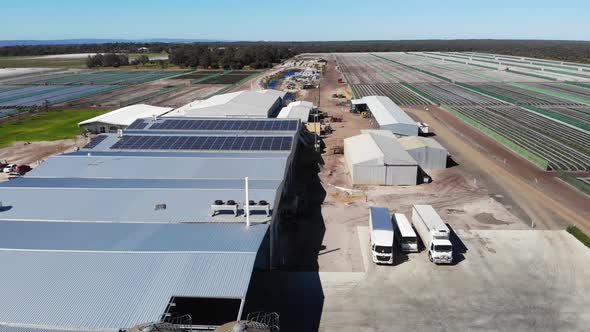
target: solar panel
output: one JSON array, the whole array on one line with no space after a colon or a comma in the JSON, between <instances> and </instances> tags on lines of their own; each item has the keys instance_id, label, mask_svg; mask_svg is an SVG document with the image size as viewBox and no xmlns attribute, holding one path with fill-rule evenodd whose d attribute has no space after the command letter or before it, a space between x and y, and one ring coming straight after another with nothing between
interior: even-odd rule
<instances>
[{"instance_id":1,"label":"solar panel","mask_svg":"<svg viewBox=\"0 0 590 332\"><path fill-rule=\"evenodd\" d=\"M127 127L127 129L131 129L131 130L135 129L137 130L144 129L148 124L145 120L141 119L136 119L132 124Z\"/></svg>"},{"instance_id":2,"label":"solar panel","mask_svg":"<svg viewBox=\"0 0 590 332\"><path fill-rule=\"evenodd\" d=\"M133 150L219 150L242 151L290 151L293 142L293 138L289 136L244 136L240 137L232 136L155 136L133 135L128 135L119 139L110 149Z\"/></svg>"},{"instance_id":3,"label":"solar panel","mask_svg":"<svg viewBox=\"0 0 590 332\"><path fill-rule=\"evenodd\" d=\"M95 147L100 143L106 139L108 137L105 135L99 135L93 139L87 144L82 148L87 149L91 149Z\"/></svg>"},{"instance_id":4,"label":"solar panel","mask_svg":"<svg viewBox=\"0 0 590 332\"><path fill-rule=\"evenodd\" d=\"M153 130L191 130L214 131L293 131L297 129L298 120L279 120L275 119L261 120L255 120L219 119L184 119L180 120L174 119L168 119L154 124L148 129ZM136 122L141 120L137 120L127 129L144 129L147 123L141 127Z\"/></svg>"}]
</instances>

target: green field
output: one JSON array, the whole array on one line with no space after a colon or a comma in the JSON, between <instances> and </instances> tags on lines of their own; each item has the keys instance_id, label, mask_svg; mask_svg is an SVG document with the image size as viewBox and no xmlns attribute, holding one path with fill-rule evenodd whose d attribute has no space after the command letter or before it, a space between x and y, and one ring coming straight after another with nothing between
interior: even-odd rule
<instances>
[{"instance_id":1,"label":"green field","mask_svg":"<svg viewBox=\"0 0 590 332\"><path fill-rule=\"evenodd\" d=\"M86 58L72 58L68 59L50 58L41 58L25 56L20 56L10 57L2 56L0 59L0 68L15 68L38 67L55 67L78 68L86 68Z\"/></svg>"},{"instance_id":2,"label":"green field","mask_svg":"<svg viewBox=\"0 0 590 332\"><path fill-rule=\"evenodd\" d=\"M71 138L83 132L77 125L81 121L100 115L109 111L100 109L69 109L65 110L43 112L21 119L8 121L0 124L0 147L3 147L15 141L50 141Z\"/></svg>"}]
</instances>

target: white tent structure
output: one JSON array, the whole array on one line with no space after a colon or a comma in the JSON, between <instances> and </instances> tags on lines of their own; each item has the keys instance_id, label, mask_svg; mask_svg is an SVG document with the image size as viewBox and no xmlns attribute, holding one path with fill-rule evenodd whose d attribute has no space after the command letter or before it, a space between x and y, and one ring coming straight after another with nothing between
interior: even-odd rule
<instances>
[{"instance_id":1,"label":"white tent structure","mask_svg":"<svg viewBox=\"0 0 590 332\"><path fill-rule=\"evenodd\" d=\"M344 140L344 149L345 161L351 175L353 185L359 185L363 184L374 185L416 185L418 172L418 164L403 148L392 133L388 131L380 131L372 130Z\"/></svg>"},{"instance_id":2,"label":"white tent structure","mask_svg":"<svg viewBox=\"0 0 590 332\"><path fill-rule=\"evenodd\" d=\"M84 128L88 131L95 133L113 132L119 129L125 129L136 120L140 118L146 118L156 116L160 116L172 110L172 108L154 106L143 104L137 104L124 107L98 116L78 123L78 126Z\"/></svg>"},{"instance_id":3,"label":"white tent structure","mask_svg":"<svg viewBox=\"0 0 590 332\"><path fill-rule=\"evenodd\" d=\"M314 107L313 103L306 101L295 101L286 106L282 108L277 117L278 118L291 118L300 119L302 123L307 123L309 119L310 114Z\"/></svg>"},{"instance_id":4,"label":"white tent structure","mask_svg":"<svg viewBox=\"0 0 590 332\"><path fill-rule=\"evenodd\" d=\"M176 109L165 116L180 117L184 116L199 117L218 117L269 118L275 116L278 111L283 105L283 100L286 96L286 92L275 90L262 90L258 91L241 91L217 95L204 100L198 100Z\"/></svg>"},{"instance_id":5,"label":"white tent structure","mask_svg":"<svg viewBox=\"0 0 590 332\"><path fill-rule=\"evenodd\" d=\"M376 123L376 125L379 129L388 130L396 134L406 136L417 136L419 131L419 124L411 118L397 105L389 98L384 96L366 96L362 98L350 100L355 108L367 109Z\"/></svg>"},{"instance_id":6,"label":"white tent structure","mask_svg":"<svg viewBox=\"0 0 590 332\"><path fill-rule=\"evenodd\" d=\"M417 161L421 168L426 169L435 169L446 168L448 152L443 146L434 139L429 137L422 137L414 136L412 137L404 137L399 139L399 142L410 155Z\"/></svg>"}]
</instances>

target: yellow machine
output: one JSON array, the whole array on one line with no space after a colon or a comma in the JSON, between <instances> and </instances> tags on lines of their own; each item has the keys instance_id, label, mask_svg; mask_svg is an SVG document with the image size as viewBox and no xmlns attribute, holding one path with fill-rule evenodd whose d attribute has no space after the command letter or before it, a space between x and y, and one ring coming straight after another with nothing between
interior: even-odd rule
<instances>
[{"instance_id":1,"label":"yellow machine","mask_svg":"<svg viewBox=\"0 0 590 332\"><path fill-rule=\"evenodd\" d=\"M362 119L363 118L367 118L368 116L368 112L366 111L365 111L361 112Z\"/></svg>"}]
</instances>

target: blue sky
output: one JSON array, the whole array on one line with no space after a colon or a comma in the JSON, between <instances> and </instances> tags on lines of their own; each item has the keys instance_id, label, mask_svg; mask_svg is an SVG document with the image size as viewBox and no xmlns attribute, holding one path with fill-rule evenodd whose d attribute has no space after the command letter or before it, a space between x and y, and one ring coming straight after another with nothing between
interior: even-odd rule
<instances>
[{"instance_id":1,"label":"blue sky","mask_svg":"<svg viewBox=\"0 0 590 332\"><path fill-rule=\"evenodd\" d=\"M512 38L590 40L590 1L500 0L487 1L475 0L398 0L380 1L318 0L314 1L226 0L117 0L84 1L80 0L0 0L0 39L59 39L82 38L189 38L235 40L352 40L375 39L419 39Z\"/></svg>"}]
</instances>

